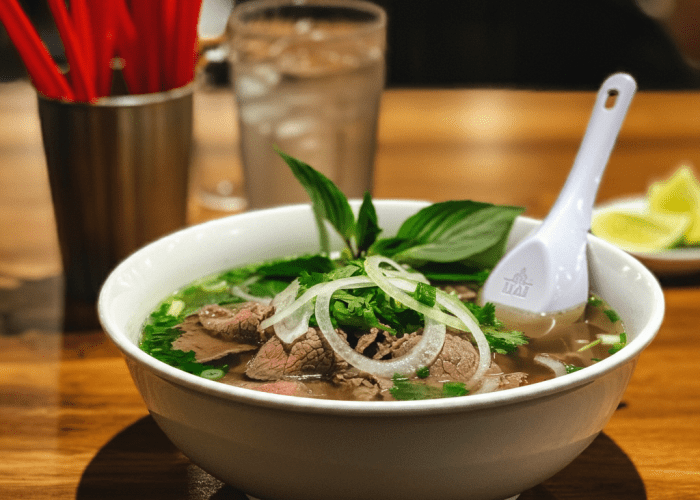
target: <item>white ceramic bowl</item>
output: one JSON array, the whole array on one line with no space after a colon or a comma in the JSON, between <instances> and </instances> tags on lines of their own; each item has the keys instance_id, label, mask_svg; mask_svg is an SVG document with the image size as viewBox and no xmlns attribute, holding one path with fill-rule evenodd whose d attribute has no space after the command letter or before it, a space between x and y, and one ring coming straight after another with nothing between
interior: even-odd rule
<instances>
[{"instance_id":1,"label":"white ceramic bowl","mask_svg":"<svg viewBox=\"0 0 700 500\"><path fill-rule=\"evenodd\" d=\"M561 470L584 450L605 426L621 399L640 353L652 341L662 322L665 302L658 282L646 268L628 254L594 237L589 238L591 288L607 300L626 322L629 344L615 355L581 371L541 383L495 393L440 400L396 402L348 402L289 397L233 387L187 374L152 358L137 347L141 326L150 311L166 296L180 286L214 272L263 259L317 251L318 240L310 206L298 205L241 214L185 229L146 246L122 262L108 278L99 297L99 315L107 333L124 354L133 379L154 419L176 446L205 471L255 497L281 500L404 499L505 499L534 486ZM375 201L380 223L388 236L397 230L401 222L426 204L412 201ZM511 235L511 244L537 225L538 221L519 217Z\"/></svg>"}]
</instances>

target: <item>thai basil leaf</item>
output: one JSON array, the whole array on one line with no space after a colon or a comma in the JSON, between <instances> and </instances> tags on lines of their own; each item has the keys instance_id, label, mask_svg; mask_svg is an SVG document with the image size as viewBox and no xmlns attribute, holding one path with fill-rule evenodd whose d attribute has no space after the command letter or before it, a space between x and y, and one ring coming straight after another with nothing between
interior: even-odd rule
<instances>
[{"instance_id":1,"label":"thai basil leaf","mask_svg":"<svg viewBox=\"0 0 700 500\"><path fill-rule=\"evenodd\" d=\"M369 192L366 192L363 198L363 202L358 213L358 218L356 226L356 238L358 254L365 253L374 242L381 231L378 225L378 218Z\"/></svg>"},{"instance_id":2,"label":"thai basil leaf","mask_svg":"<svg viewBox=\"0 0 700 500\"><path fill-rule=\"evenodd\" d=\"M302 271L324 273L334 270L334 264L327 256L319 255L308 255L290 259L282 259L269 262L258 267L255 272L256 274L267 277L273 277L296 278Z\"/></svg>"},{"instance_id":3,"label":"thai basil leaf","mask_svg":"<svg viewBox=\"0 0 700 500\"><path fill-rule=\"evenodd\" d=\"M508 235L517 216L525 210L521 207L501 206L467 200L437 203L423 209L404 222L392 244L395 252L392 257L399 261L420 263L429 262L463 262L492 268L501 256L504 250Z\"/></svg>"},{"instance_id":4,"label":"thai basil leaf","mask_svg":"<svg viewBox=\"0 0 700 500\"><path fill-rule=\"evenodd\" d=\"M331 180L305 163L290 156L276 148L277 152L287 164L309 195L312 202L321 240L322 250L327 253L329 249L328 237L323 221L327 220L347 243L354 235L355 227L355 218L347 199L344 195Z\"/></svg>"},{"instance_id":5,"label":"thai basil leaf","mask_svg":"<svg viewBox=\"0 0 700 500\"><path fill-rule=\"evenodd\" d=\"M420 266L420 271L429 281L454 282L469 282L478 284L482 284L487 280L490 270L466 265L460 262L442 263L431 263Z\"/></svg>"}]
</instances>

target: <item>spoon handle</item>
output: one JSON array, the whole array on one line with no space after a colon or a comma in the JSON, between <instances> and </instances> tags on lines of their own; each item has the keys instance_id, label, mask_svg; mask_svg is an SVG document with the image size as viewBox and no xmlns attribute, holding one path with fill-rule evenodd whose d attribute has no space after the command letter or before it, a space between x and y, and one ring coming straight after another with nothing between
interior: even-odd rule
<instances>
[{"instance_id":1,"label":"spoon handle","mask_svg":"<svg viewBox=\"0 0 700 500\"><path fill-rule=\"evenodd\" d=\"M619 132L637 87L635 81L629 74L618 73L609 77L599 89L588 126L570 173L564 186L542 227L543 232L548 230L550 225L559 223L574 224L576 228L586 232L590 229L592 209L602 177Z\"/></svg>"}]
</instances>

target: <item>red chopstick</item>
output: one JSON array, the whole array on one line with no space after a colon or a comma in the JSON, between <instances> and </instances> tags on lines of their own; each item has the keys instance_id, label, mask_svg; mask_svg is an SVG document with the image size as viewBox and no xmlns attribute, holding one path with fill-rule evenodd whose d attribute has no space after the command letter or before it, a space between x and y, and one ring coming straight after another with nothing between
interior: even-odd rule
<instances>
[{"instance_id":1,"label":"red chopstick","mask_svg":"<svg viewBox=\"0 0 700 500\"><path fill-rule=\"evenodd\" d=\"M178 3L179 7L176 18L177 36L175 49L178 57L176 65L175 87L183 86L192 81L194 77L194 72L197 56L196 44L199 16L201 8L202 0L182 0Z\"/></svg>"},{"instance_id":2,"label":"red chopstick","mask_svg":"<svg viewBox=\"0 0 700 500\"><path fill-rule=\"evenodd\" d=\"M177 32L177 16L178 4L177 0L161 0L162 4L162 25L160 50L160 56L161 78L164 89L170 89L176 87L175 80L177 61L177 52L176 48Z\"/></svg>"},{"instance_id":3,"label":"red chopstick","mask_svg":"<svg viewBox=\"0 0 700 500\"><path fill-rule=\"evenodd\" d=\"M77 100L89 102L95 99L94 81L90 79L87 66L84 60L83 54L80 48L80 43L68 13L64 0L48 0L49 6L53 14L55 22L62 40L70 66L70 74Z\"/></svg>"},{"instance_id":4,"label":"red chopstick","mask_svg":"<svg viewBox=\"0 0 700 500\"><path fill-rule=\"evenodd\" d=\"M142 65L141 70L146 79L146 92L151 93L157 92L161 90L160 51L161 39L161 35L163 31L161 1L156 0L135 2L132 6L132 10L134 14L134 19L141 37L143 56L139 59Z\"/></svg>"},{"instance_id":5,"label":"red chopstick","mask_svg":"<svg viewBox=\"0 0 700 500\"><path fill-rule=\"evenodd\" d=\"M0 20L5 26L8 35L17 49L37 90L47 97L56 99L63 98L70 100L74 100L74 94L65 78L52 59L48 50L41 40L35 29L16 0L1 0L0 5Z\"/></svg>"},{"instance_id":6,"label":"red chopstick","mask_svg":"<svg viewBox=\"0 0 700 500\"><path fill-rule=\"evenodd\" d=\"M92 0L87 4L92 34L92 42L95 66L95 90L98 97L111 95L112 71L111 63L116 51L116 14L115 4L112 0L104 2Z\"/></svg>"},{"instance_id":7,"label":"red chopstick","mask_svg":"<svg viewBox=\"0 0 700 500\"><path fill-rule=\"evenodd\" d=\"M92 102L99 96L110 95L112 71L111 60L117 54L124 60L123 73L130 93L153 93L186 85L194 79L197 54L197 32L202 0L115 0L71 0L69 13L64 0L47 0L63 43L70 68L69 76L72 87L58 69L38 35L16 0L0 0L0 18L20 53L37 90L50 97Z\"/></svg>"},{"instance_id":8,"label":"red chopstick","mask_svg":"<svg viewBox=\"0 0 700 500\"><path fill-rule=\"evenodd\" d=\"M129 92L135 94L141 93L141 79L138 70L138 54L137 45L139 41L138 34L131 14L125 0L114 0L115 46L115 50L122 60L124 65L122 71Z\"/></svg>"},{"instance_id":9,"label":"red chopstick","mask_svg":"<svg viewBox=\"0 0 700 500\"><path fill-rule=\"evenodd\" d=\"M86 0L70 0L70 13L75 32L79 42L85 65L85 71L89 80L95 83L96 75L96 66L95 53L93 44L92 25L89 13L87 7Z\"/></svg>"}]
</instances>

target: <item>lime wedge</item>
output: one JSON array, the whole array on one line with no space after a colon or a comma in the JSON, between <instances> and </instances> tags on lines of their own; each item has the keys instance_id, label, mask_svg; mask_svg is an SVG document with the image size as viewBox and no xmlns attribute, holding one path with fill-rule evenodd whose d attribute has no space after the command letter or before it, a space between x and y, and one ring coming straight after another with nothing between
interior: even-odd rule
<instances>
[{"instance_id":1,"label":"lime wedge","mask_svg":"<svg viewBox=\"0 0 700 500\"><path fill-rule=\"evenodd\" d=\"M684 234L686 242L691 244L700 243L700 184L689 166L682 166L666 181L657 182L651 185L648 191L647 197L651 211L666 214L686 214L691 221Z\"/></svg>"},{"instance_id":2,"label":"lime wedge","mask_svg":"<svg viewBox=\"0 0 700 500\"><path fill-rule=\"evenodd\" d=\"M611 210L602 212L594 216L591 227L592 233L606 240L627 251L634 252L654 252L670 248L677 244L683 237L685 232L691 223L691 217L685 214L677 213L661 213L649 211L638 212L619 210Z\"/></svg>"}]
</instances>

